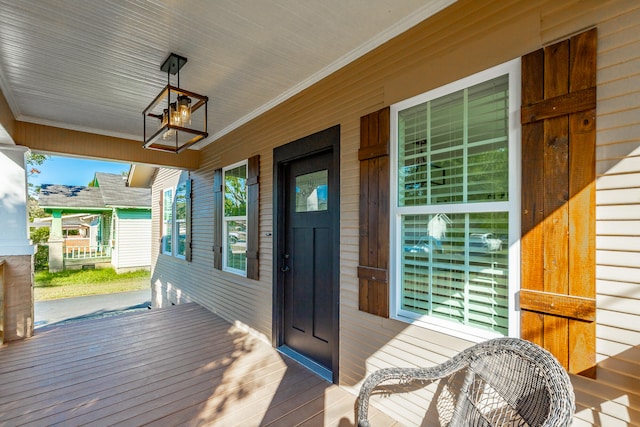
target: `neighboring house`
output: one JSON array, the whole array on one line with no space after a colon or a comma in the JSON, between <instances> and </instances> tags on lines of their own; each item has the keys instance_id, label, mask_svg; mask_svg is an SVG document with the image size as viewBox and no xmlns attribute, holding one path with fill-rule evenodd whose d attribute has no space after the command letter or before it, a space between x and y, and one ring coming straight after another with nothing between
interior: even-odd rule
<instances>
[{"instance_id":1,"label":"neighboring house","mask_svg":"<svg viewBox=\"0 0 640 427\"><path fill-rule=\"evenodd\" d=\"M151 224L150 189L128 187L125 176L103 173L96 173L90 187L42 184L38 205L53 216L37 221L49 223L51 230L49 244L50 270L55 270L111 265L119 272L150 268L151 260ZM80 227L77 233L70 234L67 230L77 228L78 218L85 219L86 227Z\"/></svg>"},{"instance_id":2,"label":"neighboring house","mask_svg":"<svg viewBox=\"0 0 640 427\"><path fill-rule=\"evenodd\" d=\"M638 301L640 297L638 205L623 206L640 190L638 119L640 112L640 9L632 1L607 4L535 2L461 2L450 7L203 149L201 167L188 173L162 168L152 177L153 235L152 291L154 307L194 300L231 321L245 325L322 375L357 393L363 377L375 369L388 366L432 366L476 342L503 335L524 337L550 349L570 372L577 398L576 425L640 422ZM429 424L423 413L437 421L437 408L430 398L439 391L436 383L419 392L389 396L374 403L407 425Z\"/></svg>"}]
</instances>

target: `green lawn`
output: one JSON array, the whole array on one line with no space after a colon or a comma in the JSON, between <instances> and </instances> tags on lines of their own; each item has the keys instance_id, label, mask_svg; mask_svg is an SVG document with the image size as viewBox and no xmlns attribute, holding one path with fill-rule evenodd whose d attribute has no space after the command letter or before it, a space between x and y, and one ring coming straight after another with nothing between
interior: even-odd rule
<instances>
[{"instance_id":1,"label":"green lawn","mask_svg":"<svg viewBox=\"0 0 640 427\"><path fill-rule=\"evenodd\" d=\"M113 268L85 270L70 270L57 273L35 272L34 297L36 301L101 294L105 294L145 289L150 288L150 271L139 271L117 274Z\"/></svg>"}]
</instances>

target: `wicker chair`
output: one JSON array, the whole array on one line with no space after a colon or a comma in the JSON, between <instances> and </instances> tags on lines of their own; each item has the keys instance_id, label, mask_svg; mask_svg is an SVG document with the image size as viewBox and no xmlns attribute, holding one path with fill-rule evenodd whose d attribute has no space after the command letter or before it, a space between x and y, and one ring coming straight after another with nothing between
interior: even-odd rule
<instances>
[{"instance_id":1,"label":"wicker chair","mask_svg":"<svg viewBox=\"0 0 640 427\"><path fill-rule=\"evenodd\" d=\"M559 363L549 352L534 344L524 340L511 338L498 338L474 346L460 353L443 364L429 368L388 368L379 370L371 374L362 385L358 401L358 426L369 427L368 413L369 399L373 390L381 383L390 380L397 380L406 385L417 382L429 382L448 377L447 395L450 400L450 419L439 419L444 426L567 426L571 424L575 408L573 389L568 374Z\"/></svg>"}]
</instances>

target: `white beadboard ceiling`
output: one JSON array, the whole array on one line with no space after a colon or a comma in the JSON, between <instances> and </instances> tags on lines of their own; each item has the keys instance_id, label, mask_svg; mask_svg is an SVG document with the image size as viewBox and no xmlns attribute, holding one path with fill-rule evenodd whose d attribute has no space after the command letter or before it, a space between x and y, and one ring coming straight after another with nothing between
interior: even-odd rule
<instances>
[{"instance_id":1,"label":"white beadboard ceiling","mask_svg":"<svg viewBox=\"0 0 640 427\"><path fill-rule=\"evenodd\" d=\"M209 137L197 146L204 146L454 2L446 0L0 0L0 87L17 120L134 139L142 141L142 111L166 83L167 75L160 70L160 65L172 51L189 60L180 73L180 87L209 96Z\"/></svg>"}]
</instances>

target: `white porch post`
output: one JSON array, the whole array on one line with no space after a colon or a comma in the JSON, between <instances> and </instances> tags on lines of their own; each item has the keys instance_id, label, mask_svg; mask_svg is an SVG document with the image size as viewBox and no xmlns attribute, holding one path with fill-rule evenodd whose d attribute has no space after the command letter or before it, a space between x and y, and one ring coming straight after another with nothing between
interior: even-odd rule
<instances>
[{"instance_id":1,"label":"white porch post","mask_svg":"<svg viewBox=\"0 0 640 427\"><path fill-rule=\"evenodd\" d=\"M62 227L62 210L54 210L52 213L52 221L49 240L48 239L49 251L49 272L59 272L64 270L64 261L63 257L64 243Z\"/></svg>"},{"instance_id":2,"label":"white porch post","mask_svg":"<svg viewBox=\"0 0 640 427\"><path fill-rule=\"evenodd\" d=\"M33 332L33 260L34 248L29 238L27 205L28 197L25 155L29 148L5 144L0 144L0 212L0 260L4 260L4 288L2 292L4 299L4 316L0 324L3 328L5 342L31 336Z\"/></svg>"},{"instance_id":3,"label":"white porch post","mask_svg":"<svg viewBox=\"0 0 640 427\"><path fill-rule=\"evenodd\" d=\"M29 148L20 146L0 144L0 175L3 183L0 187L0 224L2 231L0 235L0 256L9 255L34 255L33 247L29 238L27 204L28 197L27 184L27 177L25 167L25 155Z\"/></svg>"}]
</instances>

